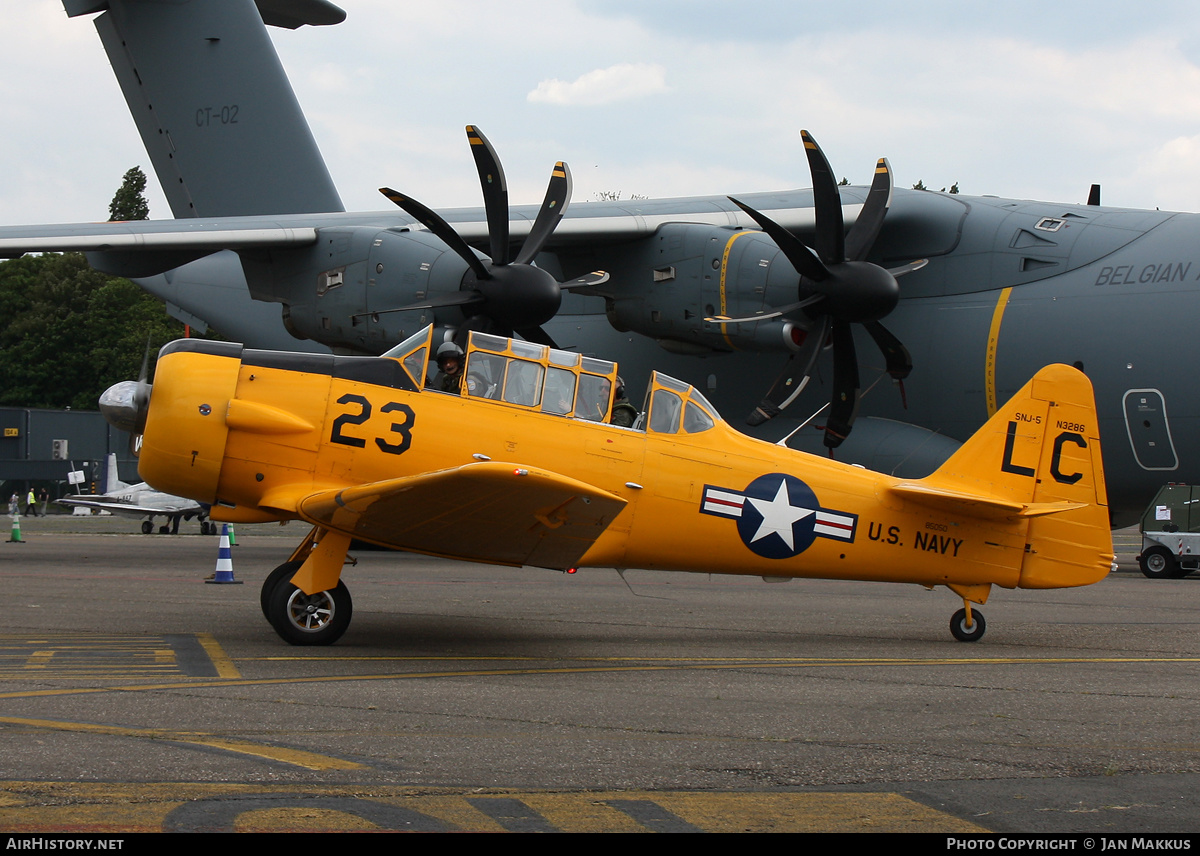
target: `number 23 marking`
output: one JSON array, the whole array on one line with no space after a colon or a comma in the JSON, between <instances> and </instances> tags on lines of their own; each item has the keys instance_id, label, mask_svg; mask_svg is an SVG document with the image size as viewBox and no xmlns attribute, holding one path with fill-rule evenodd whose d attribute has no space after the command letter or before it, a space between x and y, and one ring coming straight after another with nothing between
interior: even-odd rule
<instances>
[{"instance_id":1,"label":"number 23 marking","mask_svg":"<svg viewBox=\"0 0 1200 856\"><path fill-rule=\"evenodd\" d=\"M345 434L342 430L347 426L361 425L369 421L372 411L372 405L364 396L353 394L346 394L336 400L338 404L357 404L359 409L357 413L343 413L334 420L330 437L331 442L364 449L366 443L366 439ZM390 433L400 436L400 443L390 443L381 437L374 438L376 444L381 451L391 454L403 454L411 445L411 430L415 420L415 414L411 407L397 402L388 402L380 408L380 413L391 413L396 412L404 414L404 421L391 423Z\"/></svg>"}]
</instances>

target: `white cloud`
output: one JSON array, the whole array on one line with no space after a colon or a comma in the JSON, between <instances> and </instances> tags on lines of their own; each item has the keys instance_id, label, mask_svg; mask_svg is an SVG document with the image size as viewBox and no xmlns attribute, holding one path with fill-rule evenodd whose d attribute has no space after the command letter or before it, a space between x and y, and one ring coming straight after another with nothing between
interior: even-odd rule
<instances>
[{"instance_id":1,"label":"white cloud","mask_svg":"<svg viewBox=\"0 0 1200 856\"><path fill-rule=\"evenodd\" d=\"M527 95L527 100L536 103L589 106L599 105L668 92L665 77L665 69L660 65L641 63L621 63L605 68L587 72L572 82L566 82L555 78L541 81L535 89Z\"/></svg>"}]
</instances>

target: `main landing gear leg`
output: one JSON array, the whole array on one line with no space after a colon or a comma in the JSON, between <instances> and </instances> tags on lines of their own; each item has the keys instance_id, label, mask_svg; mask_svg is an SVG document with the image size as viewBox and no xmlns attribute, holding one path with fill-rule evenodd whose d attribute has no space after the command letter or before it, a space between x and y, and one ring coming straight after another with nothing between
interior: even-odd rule
<instances>
[{"instance_id":1,"label":"main landing gear leg","mask_svg":"<svg viewBox=\"0 0 1200 856\"><path fill-rule=\"evenodd\" d=\"M954 613L950 621L950 629L954 638L961 642L975 642L982 638L986 629L986 622L981 611L972 608L972 603L983 605L986 602L991 590L991 584L973 584L969 585L949 584L948 587L962 598L964 607Z\"/></svg>"},{"instance_id":2,"label":"main landing gear leg","mask_svg":"<svg viewBox=\"0 0 1200 856\"><path fill-rule=\"evenodd\" d=\"M353 607L348 588L338 579L350 542L349 536L314 527L289 560L274 570L265 581L260 596L263 613L281 638L293 645L328 645L340 638L350 623Z\"/></svg>"}]
</instances>

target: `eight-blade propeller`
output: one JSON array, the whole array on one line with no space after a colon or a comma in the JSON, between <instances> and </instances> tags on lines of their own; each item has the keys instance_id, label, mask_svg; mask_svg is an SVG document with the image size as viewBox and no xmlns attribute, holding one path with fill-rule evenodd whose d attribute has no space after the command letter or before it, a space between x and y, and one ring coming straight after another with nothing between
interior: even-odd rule
<instances>
[{"instance_id":1,"label":"eight-blade propeller","mask_svg":"<svg viewBox=\"0 0 1200 856\"><path fill-rule=\"evenodd\" d=\"M443 294L393 311L459 306L467 317L458 334L465 342L466 332L473 329L505 335L516 333L528 340L553 346L554 342L541 326L558 312L562 291L599 284L609 279L607 273L597 272L560 284L550 273L532 264L565 212L571 197L571 175L565 163L555 164L545 197L528 236L516 256L509 259L509 215L507 187L503 170L491 144L477 128L468 124L466 130L477 167L484 198L491 259L480 259L457 232L439 215L419 202L388 188L380 188L383 194L429 229L467 263L469 269L458 292Z\"/></svg>"},{"instance_id":2,"label":"eight-blade propeller","mask_svg":"<svg viewBox=\"0 0 1200 856\"><path fill-rule=\"evenodd\" d=\"M718 317L709 320L733 323L801 311L809 318L808 333L798 352L790 355L784 369L759 406L747 418L748 425L758 425L777 415L796 398L807 384L817 357L828 339L832 341L834 361L833 393L823 443L833 450L849 435L858 407L860 383L851 323L862 323L884 355L887 373L899 382L912 371L911 358L905 346L878 321L894 309L900 296L896 277L922 267L924 260L889 270L864 260L870 251L887 212L892 192L892 175L886 159L879 159L867 199L849 234L845 233L840 196L834 176L822 151L807 131L801 131L812 177L816 226L816 248L812 249L770 218L730 197L772 238L799 275L798 302L777 308L773 313L740 319Z\"/></svg>"}]
</instances>

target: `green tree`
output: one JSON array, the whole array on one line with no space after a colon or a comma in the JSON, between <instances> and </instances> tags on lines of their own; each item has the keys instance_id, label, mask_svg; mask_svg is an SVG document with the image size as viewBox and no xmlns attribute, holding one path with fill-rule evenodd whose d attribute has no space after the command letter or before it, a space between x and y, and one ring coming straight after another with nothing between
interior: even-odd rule
<instances>
[{"instance_id":1,"label":"green tree","mask_svg":"<svg viewBox=\"0 0 1200 856\"><path fill-rule=\"evenodd\" d=\"M147 180L145 175L139 167L133 167L125 173L122 184L114 196L109 207L110 221L144 220L149 218L148 203L144 196Z\"/></svg>"},{"instance_id":2,"label":"green tree","mask_svg":"<svg viewBox=\"0 0 1200 856\"><path fill-rule=\"evenodd\" d=\"M164 313L161 304L129 281L92 270L81 253L24 257L0 264L0 378L0 404L8 406L63 408L95 410L99 394L114 382L136 378L149 336L153 350L180 335L179 324Z\"/></svg>"}]
</instances>

